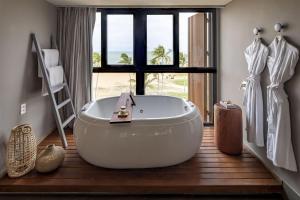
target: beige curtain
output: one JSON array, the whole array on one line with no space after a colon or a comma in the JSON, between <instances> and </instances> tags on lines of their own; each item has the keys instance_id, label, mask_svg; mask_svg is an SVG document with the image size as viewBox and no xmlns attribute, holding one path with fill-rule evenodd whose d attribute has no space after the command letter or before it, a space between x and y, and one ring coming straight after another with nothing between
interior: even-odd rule
<instances>
[{"instance_id":1,"label":"beige curtain","mask_svg":"<svg viewBox=\"0 0 300 200\"><path fill-rule=\"evenodd\" d=\"M62 8L58 8L58 24L57 31L58 47L60 51L60 55L61 59L69 86L72 99L74 103L75 111L78 113L84 104L91 100L91 89L92 67L92 38L96 15L96 8L80 8L64 7ZM65 114L70 115L71 110L67 110Z\"/></svg>"}]
</instances>

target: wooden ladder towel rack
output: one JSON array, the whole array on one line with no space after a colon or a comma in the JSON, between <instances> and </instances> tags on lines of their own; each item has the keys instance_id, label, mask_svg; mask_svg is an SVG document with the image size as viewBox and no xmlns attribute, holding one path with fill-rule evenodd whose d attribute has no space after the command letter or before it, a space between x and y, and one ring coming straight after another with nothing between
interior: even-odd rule
<instances>
[{"instance_id":1,"label":"wooden ladder towel rack","mask_svg":"<svg viewBox=\"0 0 300 200\"><path fill-rule=\"evenodd\" d=\"M42 50L35 34L32 34L31 36L35 47L38 59L40 64L39 66L43 75L43 79L45 80L46 86L52 107L53 107L54 115L58 130L62 142L63 148L67 148L68 144L66 138L64 129L70 122L76 118L76 115L73 103L71 99L71 97L65 74L63 74L64 79L62 85L60 85L56 87L51 87L50 82L50 77L49 77L47 69L45 65L44 58L42 52ZM70 104L72 109L72 113L64 122L62 119L60 115L59 110L65 106L69 105L67 104ZM56 95L54 94L64 89L65 89L67 98L61 102L57 103L55 96ZM50 38L52 39L51 43L54 44L53 39L54 38Z\"/></svg>"}]
</instances>

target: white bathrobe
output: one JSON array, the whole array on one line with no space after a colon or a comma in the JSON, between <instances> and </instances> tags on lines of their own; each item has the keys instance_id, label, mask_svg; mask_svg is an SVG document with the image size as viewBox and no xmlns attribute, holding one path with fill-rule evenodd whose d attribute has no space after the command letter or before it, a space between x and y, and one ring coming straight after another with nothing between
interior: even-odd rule
<instances>
[{"instance_id":1,"label":"white bathrobe","mask_svg":"<svg viewBox=\"0 0 300 200\"><path fill-rule=\"evenodd\" d=\"M248 64L249 77L247 79L247 83L245 92L244 97L244 101L243 103L245 107L246 111L246 122L247 136L248 142L255 143L256 145L261 147L264 146L263 117L263 103L261 87L260 82L260 73L264 70L266 63L268 55L268 48L262 43L260 39L255 39L251 44L251 45L247 47L244 53L246 60Z\"/></svg>"},{"instance_id":2,"label":"white bathrobe","mask_svg":"<svg viewBox=\"0 0 300 200\"><path fill-rule=\"evenodd\" d=\"M274 165L280 167L293 171L297 171L297 167L294 154L291 138L291 132L290 117L288 97L284 89L284 83L293 76L295 67L297 63L299 55L299 51L294 47L286 42L286 41L283 37L277 36L270 45L270 55L267 62L270 75L270 84L267 89L267 100L268 104L267 106L268 120L267 151L267 157L272 161Z\"/></svg>"}]
</instances>

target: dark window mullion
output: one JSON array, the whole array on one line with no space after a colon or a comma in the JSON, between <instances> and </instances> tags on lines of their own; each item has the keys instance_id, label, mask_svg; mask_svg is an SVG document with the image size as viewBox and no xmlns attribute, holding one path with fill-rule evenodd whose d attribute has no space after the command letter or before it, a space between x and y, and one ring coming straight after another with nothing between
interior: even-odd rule
<instances>
[{"instance_id":1,"label":"dark window mullion","mask_svg":"<svg viewBox=\"0 0 300 200\"><path fill-rule=\"evenodd\" d=\"M137 70L136 77L136 94L140 95L144 95L145 94L144 81L144 72L147 61L147 57L146 50L147 52L146 41L147 41L146 36L146 13L141 11L142 10L137 10L134 15L134 28L135 26L134 33L134 53L136 72Z\"/></svg>"},{"instance_id":2,"label":"dark window mullion","mask_svg":"<svg viewBox=\"0 0 300 200\"><path fill-rule=\"evenodd\" d=\"M144 95L145 93L145 76L144 72L139 71L139 72L136 73L136 94L139 95Z\"/></svg>"},{"instance_id":3,"label":"dark window mullion","mask_svg":"<svg viewBox=\"0 0 300 200\"><path fill-rule=\"evenodd\" d=\"M149 66L142 71L137 71L135 68L131 67L121 66L123 67L104 68L93 68L93 72L95 73L108 72L114 73L125 72L134 72L139 73L137 72L154 73L214 73L214 75L217 71L218 70L214 67L199 67L179 68L170 67L166 68L162 68L158 66Z\"/></svg>"},{"instance_id":4,"label":"dark window mullion","mask_svg":"<svg viewBox=\"0 0 300 200\"><path fill-rule=\"evenodd\" d=\"M104 68L108 68L107 65L107 13L103 10L101 10L101 67Z\"/></svg>"},{"instance_id":5,"label":"dark window mullion","mask_svg":"<svg viewBox=\"0 0 300 200\"><path fill-rule=\"evenodd\" d=\"M173 63L176 68L179 68L179 13L177 12L173 14L174 18L173 19L173 48L174 54L173 59Z\"/></svg>"}]
</instances>

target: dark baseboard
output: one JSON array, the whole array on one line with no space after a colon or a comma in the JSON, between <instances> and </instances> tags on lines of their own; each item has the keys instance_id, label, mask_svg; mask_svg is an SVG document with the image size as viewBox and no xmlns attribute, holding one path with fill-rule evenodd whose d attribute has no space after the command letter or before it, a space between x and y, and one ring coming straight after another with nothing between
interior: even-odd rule
<instances>
[{"instance_id":1,"label":"dark baseboard","mask_svg":"<svg viewBox=\"0 0 300 200\"><path fill-rule=\"evenodd\" d=\"M262 195L264 194L256 195L251 194L235 195L183 195L185 194L179 195L122 195L107 195L91 193L91 194L51 194L44 193L34 194L26 193L28 194L0 194L0 199L11 200L36 200L40 199L47 200L54 200L58 199L67 200L95 200L93 199L102 200L200 200L198 199L205 200L284 200L280 194L270 194Z\"/></svg>"}]
</instances>

